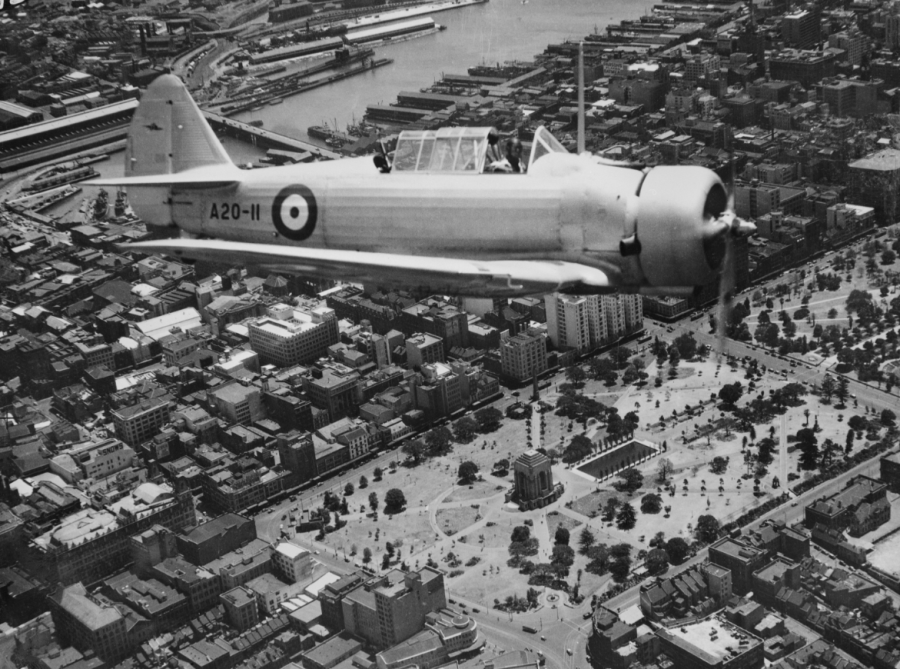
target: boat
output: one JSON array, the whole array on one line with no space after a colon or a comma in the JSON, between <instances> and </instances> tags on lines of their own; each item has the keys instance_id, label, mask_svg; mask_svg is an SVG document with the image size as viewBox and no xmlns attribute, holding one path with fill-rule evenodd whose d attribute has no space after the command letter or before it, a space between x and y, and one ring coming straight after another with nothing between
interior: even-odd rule
<instances>
[{"instance_id":1,"label":"boat","mask_svg":"<svg viewBox=\"0 0 900 669\"><path fill-rule=\"evenodd\" d=\"M307 128L307 135L312 138L318 139L322 139L322 140L331 138L333 132L326 126L317 125L315 126L311 126Z\"/></svg>"}]
</instances>

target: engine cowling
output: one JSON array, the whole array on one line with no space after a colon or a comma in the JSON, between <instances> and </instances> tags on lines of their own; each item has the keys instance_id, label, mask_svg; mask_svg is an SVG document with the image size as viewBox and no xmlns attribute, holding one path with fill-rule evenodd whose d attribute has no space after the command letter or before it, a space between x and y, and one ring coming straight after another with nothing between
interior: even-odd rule
<instances>
[{"instance_id":1,"label":"engine cowling","mask_svg":"<svg viewBox=\"0 0 900 669\"><path fill-rule=\"evenodd\" d=\"M724 257L724 242L716 232L715 222L727 208L728 196L721 180L712 170L697 166L659 166L650 170L641 186L636 229L640 245L640 264L645 277L653 287L680 287L705 285L716 277Z\"/></svg>"}]
</instances>

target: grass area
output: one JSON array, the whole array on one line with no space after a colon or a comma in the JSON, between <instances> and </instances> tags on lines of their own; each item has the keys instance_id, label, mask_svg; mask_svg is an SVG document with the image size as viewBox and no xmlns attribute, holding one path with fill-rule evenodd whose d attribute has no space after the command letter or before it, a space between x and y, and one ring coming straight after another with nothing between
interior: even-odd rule
<instances>
[{"instance_id":1,"label":"grass area","mask_svg":"<svg viewBox=\"0 0 900 669\"><path fill-rule=\"evenodd\" d=\"M479 510L470 506L440 509L436 512L436 521L439 528L448 536L452 536L457 534L477 521L480 517Z\"/></svg>"},{"instance_id":2,"label":"grass area","mask_svg":"<svg viewBox=\"0 0 900 669\"><path fill-rule=\"evenodd\" d=\"M506 486L499 486L490 481L479 481L470 485L454 489L455 490L442 501L447 502L451 502L466 501L486 498L501 494L506 490Z\"/></svg>"},{"instance_id":3,"label":"grass area","mask_svg":"<svg viewBox=\"0 0 900 669\"><path fill-rule=\"evenodd\" d=\"M563 527L570 531L571 536L570 544L575 546L575 529L581 526L581 522L567 515L563 512L556 511L552 511L547 514L548 531L552 541L558 528Z\"/></svg>"}]
</instances>

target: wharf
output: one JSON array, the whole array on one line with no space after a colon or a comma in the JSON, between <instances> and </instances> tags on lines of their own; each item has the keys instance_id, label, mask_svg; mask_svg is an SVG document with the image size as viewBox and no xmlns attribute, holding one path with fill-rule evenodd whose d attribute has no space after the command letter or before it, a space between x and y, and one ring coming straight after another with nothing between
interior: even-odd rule
<instances>
[{"instance_id":1,"label":"wharf","mask_svg":"<svg viewBox=\"0 0 900 669\"><path fill-rule=\"evenodd\" d=\"M324 158L333 159L341 158L341 154L320 147L314 144L289 137L247 124L210 111L203 111L204 115L213 128L231 136L237 137L258 146L280 149L296 152L309 152Z\"/></svg>"},{"instance_id":2,"label":"wharf","mask_svg":"<svg viewBox=\"0 0 900 669\"><path fill-rule=\"evenodd\" d=\"M347 70L323 78L297 85L293 88L280 87L276 90L272 90L268 95L264 93L256 96L251 100L235 105L223 107L222 112L228 115L239 113L270 102L281 97L281 99L306 92L310 90L348 78L355 75L393 63L393 59L384 58L371 60L356 67L352 67Z\"/></svg>"}]
</instances>

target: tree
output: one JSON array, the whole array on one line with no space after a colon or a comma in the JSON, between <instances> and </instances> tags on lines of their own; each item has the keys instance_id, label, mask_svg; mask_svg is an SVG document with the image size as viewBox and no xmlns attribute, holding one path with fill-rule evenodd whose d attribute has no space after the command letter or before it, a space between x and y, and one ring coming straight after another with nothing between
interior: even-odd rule
<instances>
[{"instance_id":1,"label":"tree","mask_svg":"<svg viewBox=\"0 0 900 669\"><path fill-rule=\"evenodd\" d=\"M478 422L480 433L489 433L499 429L503 416L502 412L498 409L492 406L488 406L477 410L474 414L474 419Z\"/></svg>"},{"instance_id":2,"label":"tree","mask_svg":"<svg viewBox=\"0 0 900 669\"><path fill-rule=\"evenodd\" d=\"M662 508L662 498L657 493L650 493L641 498L641 512L647 514L654 514L659 513Z\"/></svg>"},{"instance_id":3,"label":"tree","mask_svg":"<svg viewBox=\"0 0 900 669\"><path fill-rule=\"evenodd\" d=\"M643 483L643 474L632 466L618 473L618 475L621 481L617 481L612 485L620 492L625 492L630 493L639 489Z\"/></svg>"},{"instance_id":4,"label":"tree","mask_svg":"<svg viewBox=\"0 0 900 669\"><path fill-rule=\"evenodd\" d=\"M426 450L425 444L420 439L412 439L404 444L401 451L410 458L417 464L420 462Z\"/></svg>"},{"instance_id":5,"label":"tree","mask_svg":"<svg viewBox=\"0 0 900 669\"><path fill-rule=\"evenodd\" d=\"M580 364L574 364L566 367L565 374L568 381L573 384L582 384L586 378L586 374L583 368Z\"/></svg>"},{"instance_id":6,"label":"tree","mask_svg":"<svg viewBox=\"0 0 900 669\"><path fill-rule=\"evenodd\" d=\"M720 525L718 519L711 515L702 515L698 518L695 530L695 535L700 542L704 543L711 543L717 539Z\"/></svg>"},{"instance_id":7,"label":"tree","mask_svg":"<svg viewBox=\"0 0 900 669\"><path fill-rule=\"evenodd\" d=\"M617 497L613 496L608 499L604 508L604 519L608 522L612 520L615 516L618 508L621 502Z\"/></svg>"},{"instance_id":8,"label":"tree","mask_svg":"<svg viewBox=\"0 0 900 669\"><path fill-rule=\"evenodd\" d=\"M366 547L363 551L363 558L362 560L364 564L370 563L372 559L372 552L370 548Z\"/></svg>"},{"instance_id":9,"label":"tree","mask_svg":"<svg viewBox=\"0 0 900 669\"><path fill-rule=\"evenodd\" d=\"M431 430L426 434L425 441L427 447L430 454L437 455L445 454L449 451L451 442L451 433L446 427L441 426Z\"/></svg>"},{"instance_id":10,"label":"tree","mask_svg":"<svg viewBox=\"0 0 900 669\"><path fill-rule=\"evenodd\" d=\"M884 250L881 255L881 260L882 264L887 265L893 264L897 257L895 252L891 250Z\"/></svg>"},{"instance_id":11,"label":"tree","mask_svg":"<svg viewBox=\"0 0 900 669\"><path fill-rule=\"evenodd\" d=\"M349 496L353 494L355 489L352 483L348 481L345 486L344 490L344 494L345 496Z\"/></svg>"},{"instance_id":12,"label":"tree","mask_svg":"<svg viewBox=\"0 0 900 669\"><path fill-rule=\"evenodd\" d=\"M685 560L690 550L688 543L682 537L673 537L666 542L665 548L671 564L679 564Z\"/></svg>"},{"instance_id":13,"label":"tree","mask_svg":"<svg viewBox=\"0 0 900 669\"><path fill-rule=\"evenodd\" d=\"M818 444L818 440L813 429L809 428L803 428L797 432L797 437L798 447L801 452L799 463L801 468L807 470L815 469L818 465L818 459L819 453Z\"/></svg>"},{"instance_id":14,"label":"tree","mask_svg":"<svg viewBox=\"0 0 900 669\"><path fill-rule=\"evenodd\" d=\"M619 529L624 530L630 530L636 525L636 513L633 506L629 503L626 502L621 505L616 517L616 524Z\"/></svg>"},{"instance_id":15,"label":"tree","mask_svg":"<svg viewBox=\"0 0 900 669\"><path fill-rule=\"evenodd\" d=\"M889 409L884 409L881 414L880 420L882 424L889 427L895 424L896 418L896 413Z\"/></svg>"},{"instance_id":16,"label":"tree","mask_svg":"<svg viewBox=\"0 0 900 669\"><path fill-rule=\"evenodd\" d=\"M551 563L557 569L557 573L560 577L564 577L574 562L574 558L575 554L573 549L569 546L564 544L556 544L553 548L551 554Z\"/></svg>"},{"instance_id":17,"label":"tree","mask_svg":"<svg viewBox=\"0 0 900 669\"><path fill-rule=\"evenodd\" d=\"M390 488L385 495L385 500L386 510L389 512L396 512L401 510L405 507L407 502L404 494L399 488Z\"/></svg>"},{"instance_id":18,"label":"tree","mask_svg":"<svg viewBox=\"0 0 900 669\"><path fill-rule=\"evenodd\" d=\"M512 532L511 538L511 542L516 543L524 543L530 539L530 528L524 525L520 525L515 527Z\"/></svg>"},{"instance_id":19,"label":"tree","mask_svg":"<svg viewBox=\"0 0 900 669\"><path fill-rule=\"evenodd\" d=\"M359 480L359 488L361 489L365 489L368 485L368 480L366 476L362 475Z\"/></svg>"},{"instance_id":20,"label":"tree","mask_svg":"<svg viewBox=\"0 0 900 669\"><path fill-rule=\"evenodd\" d=\"M835 395L840 404L837 406L845 405L849 392L849 382L846 376L840 376L835 393Z\"/></svg>"},{"instance_id":21,"label":"tree","mask_svg":"<svg viewBox=\"0 0 900 669\"><path fill-rule=\"evenodd\" d=\"M658 548L649 551L645 560L645 564L648 570L652 574L656 574L660 573L666 569L669 563L669 554L663 549Z\"/></svg>"},{"instance_id":22,"label":"tree","mask_svg":"<svg viewBox=\"0 0 900 669\"><path fill-rule=\"evenodd\" d=\"M379 502L377 494L373 490L369 495L368 499L370 508L374 512L377 510Z\"/></svg>"},{"instance_id":23,"label":"tree","mask_svg":"<svg viewBox=\"0 0 900 669\"><path fill-rule=\"evenodd\" d=\"M721 456L717 456L713 458L711 463L710 468L711 473L718 475L724 474L727 469L729 461L728 458Z\"/></svg>"},{"instance_id":24,"label":"tree","mask_svg":"<svg viewBox=\"0 0 900 669\"><path fill-rule=\"evenodd\" d=\"M388 541L385 546L386 550L386 554L392 559L395 553L395 547L393 543L389 541Z\"/></svg>"},{"instance_id":25,"label":"tree","mask_svg":"<svg viewBox=\"0 0 900 669\"><path fill-rule=\"evenodd\" d=\"M458 476L464 484L470 484L476 477L479 470L478 465L471 461L465 461L459 465Z\"/></svg>"},{"instance_id":26,"label":"tree","mask_svg":"<svg viewBox=\"0 0 900 669\"><path fill-rule=\"evenodd\" d=\"M453 430L456 441L460 443L470 443L475 436L478 430L478 424L475 420L468 416L464 416L454 423Z\"/></svg>"},{"instance_id":27,"label":"tree","mask_svg":"<svg viewBox=\"0 0 900 669\"><path fill-rule=\"evenodd\" d=\"M659 462L657 470L657 482L664 484L667 482L669 477L672 473L674 468L670 460L663 457Z\"/></svg>"},{"instance_id":28,"label":"tree","mask_svg":"<svg viewBox=\"0 0 900 669\"><path fill-rule=\"evenodd\" d=\"M592 441L587 437L583 435L576 435L572 440L565 450L562 457L563 461L567 463L576 462L591 454L594 446Z\"/></svg>"},{"instance_id":29,"label":"tree","mask_svg":"<svg viewBox=\"0 0 900 669\"><path fill-rule=\"evenodd\" d=\"M585 526L579 537L579 550L582 555L588 555L590 550L596 541L596 537L589 527Z\"/></svg>"},{"instance_id":30,"label":"tree","mask_svg":"<svg viewBox=\"0 0 900 669\"><path fill-rule=\"evenodd\" d=\"M510 464L509 459L504 458L494 463L493 467L494 471L501 472L505 472L509 470Z\"/></svg>"},{"instance_id":31,"label":"tree","mask_svg":"<svg viewBox=\"0 0 900 669\"><path fill-rule=\"evenodd\" d=\"M383 471L380 467L376 467L373 472L375 481L381 481L383 477Z\"/></svg>"},{"instance_id":32,"label":"tree","mask_svg":"<svg viewBox=\"0 0 900 669\"><path fill-rule=\"evenodd\" d=\"M826 375L822 383L821 390L822 394L825 398L826 402L830 402L831 398L836 390L836 384L834 378L830 375Z\"/></svg>"},{"instance_id":33,"label":"tree","mask_svg":"<svg viewBox=\"0 0 900 669\"><path fill-rule=\"evenodd\" d=\"M681 359L688 360L696 356L697 352L697 343L692 332L689 331L682 334L675 339L673 343L678 350Z\"/></svg>"},{"instance_id":34,"label":"tree","mask_svg":"<svg viewBox=\"0 0 900 669\"><path fill-rule=\"evenodd\" d=\"M554 539L556 544L563 544L568 545L570 540L570 534L569 530L562 526L561 526L556 529Z\"/></svg>"},{"instance_id":35,"label":"tree","mask_svg":"<svg viewBox=\"0 0 900 669\"><path fill-rule=\"evenodd\" d=\"M730 384L726 384L719 390L719 397L726 405L734 405L739 400L743 393L743 388L741 382L737 382Z\"/></svg>"}]
</instances>

